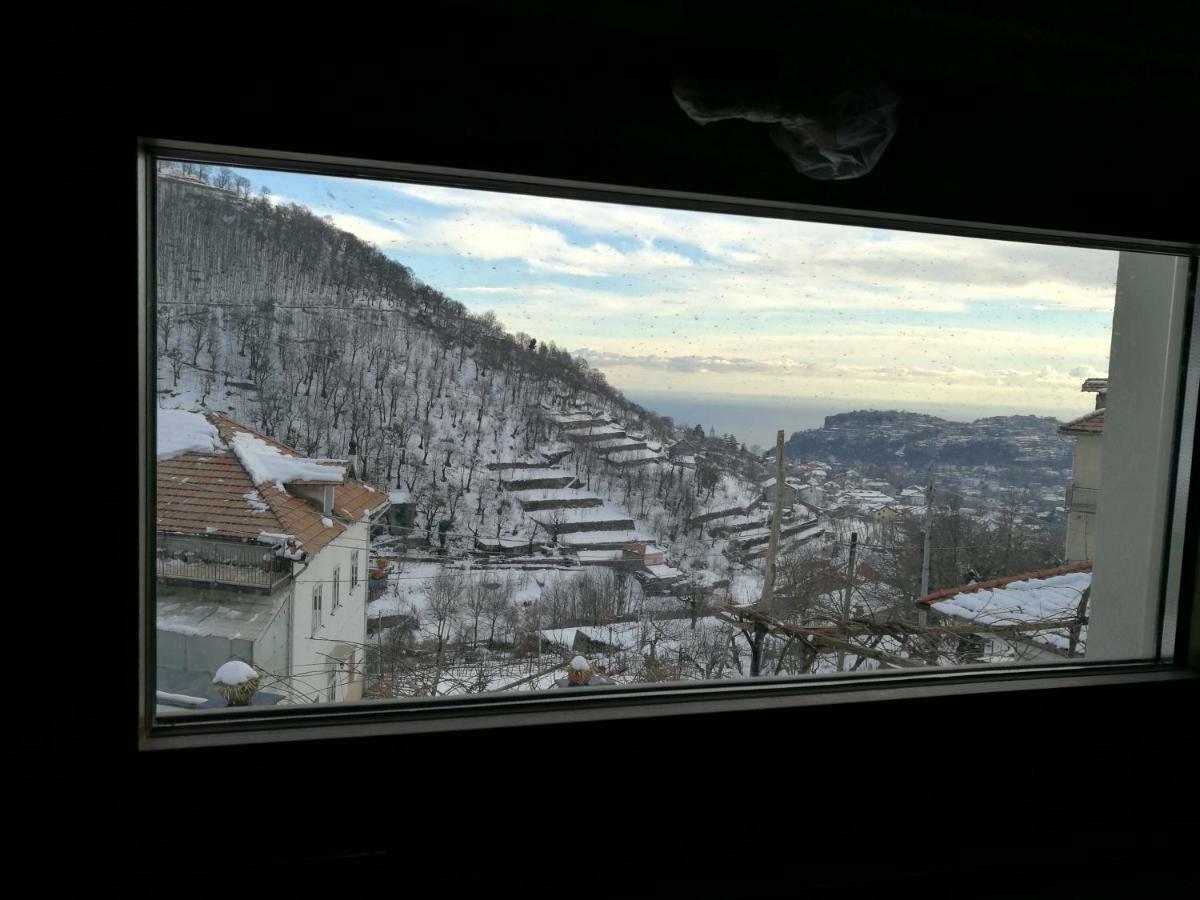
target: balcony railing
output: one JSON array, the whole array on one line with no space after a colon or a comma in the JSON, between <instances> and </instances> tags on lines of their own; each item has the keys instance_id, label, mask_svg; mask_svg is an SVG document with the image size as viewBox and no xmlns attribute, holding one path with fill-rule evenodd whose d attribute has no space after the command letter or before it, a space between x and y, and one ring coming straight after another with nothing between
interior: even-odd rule
<instances>
[{"instance_id":1,"label":"balcony railing","mask_svg":"<svg viewBox=\"0 0 1200 900\"><path fill-rule=\"evenodd\" d=\"M157 578L200 585L231 587L236 589L272 592L292 576L292 561L275 555L275 548L265 544L208 539L197 536L158 534L157 539L156 570Z\"/></svg>"},{"instance_id":2,"label":"balcony railing","mask_svg":"<svg viewBox=\"0 0 1200 900\"><path fill-rule=\"evenodd\" d=\"M1099 489L1077 485L1071 485L1067 490L1066 497L1067 507L1070 512L1096 513L1099 494Z\"/></svg>"}]
</instances>

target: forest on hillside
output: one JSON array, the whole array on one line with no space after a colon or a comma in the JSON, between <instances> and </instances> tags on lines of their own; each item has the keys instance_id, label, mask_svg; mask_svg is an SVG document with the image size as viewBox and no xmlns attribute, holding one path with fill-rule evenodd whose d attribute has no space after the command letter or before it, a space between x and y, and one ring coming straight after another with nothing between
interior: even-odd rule
<instances>
[{"instance_id":1,"label":"forest on hillside","mask_svg":"<svg viewBox=\"0 0 1200 900\"><path fill-rule=\"evenodd\" d=\"M487 462L534 458L548 450L566 450L545 408L585 408L623 423L624 428L664 447L675 441L675 423L627 400L601 373L550 340L507 331L490 311L478 314L415 277L411 269L299 205L277 203L227 171L174 162L162 164L158 181L156 334L162 402L217 409L310 456L361 459L358 475L373 484L405 492L420 511L428 534L437 526L464 541L485 533L526 535L538 528L502 495ZM679 538L679 525L701 508L730 494L745 503L738 476L705 462L698 472L660 465L615 472L596 451L583 446L569 460L582 485L625 505L641 526L663 540ZM721 443L720 459L752 478L763 468L751 455Z\"/></svg>"}]
</instances>

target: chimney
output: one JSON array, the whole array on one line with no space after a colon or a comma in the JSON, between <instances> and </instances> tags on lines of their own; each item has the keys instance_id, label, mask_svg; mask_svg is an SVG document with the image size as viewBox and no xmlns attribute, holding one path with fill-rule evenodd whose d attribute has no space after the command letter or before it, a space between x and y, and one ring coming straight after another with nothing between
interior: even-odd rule
<instances>
[{"instance_id":1,"label":"chimney","mask_svg":"<svg viewBox=\"0 0 1200 900\"><path fill-rule=\"evenodd\" d=\"M1084 392L1092 392L1096 393L1095 410L1105 409L1108 378L1088 378L1083 384L1081 390Z\"/></svg>"}]
</instances>

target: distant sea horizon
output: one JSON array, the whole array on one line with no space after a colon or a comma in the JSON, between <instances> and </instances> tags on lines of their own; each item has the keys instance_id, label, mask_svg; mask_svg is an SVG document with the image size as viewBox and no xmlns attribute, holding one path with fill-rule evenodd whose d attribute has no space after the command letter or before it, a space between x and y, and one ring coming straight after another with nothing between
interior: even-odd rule
<instances>
[{"instance_id":1,"label":"distant sea horizon","mask_svg":"<svg viewBox=\"0 0 1200 900\"><path fill-rule=\"evenodd\" d=\"M749 447L754 444L767 448L773 445L776 431L782 427L787 438L794 432L823 427L826 416L860 410L899 410L936 416L953 421L969 422L981 418L1005 415L1034 415L1066 421L1059 411L1034 407L1022 409L982 404L971 405L931 402L900 403L894 400L819 398L748 397L729 395L621 389L626 398L660 415L669 416L678 424L702 424L706 434L711 426L719 435L732 434Z\"/></svg>"}]
</instances>

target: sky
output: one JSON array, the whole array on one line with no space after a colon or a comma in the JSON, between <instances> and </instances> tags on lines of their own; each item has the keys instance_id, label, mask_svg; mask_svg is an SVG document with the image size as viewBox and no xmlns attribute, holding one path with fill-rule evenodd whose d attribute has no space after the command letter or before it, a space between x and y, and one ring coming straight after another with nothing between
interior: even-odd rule
<instances>
[{"instance_id":1,"label":"sky","mask_svg":"<svg viewBox=\"0 0 1200 900\"><path fill-rule=\"evenodd\" d=\"M1117 263L1117 252L1030 244L324 176L240 169L258 191L266 185L275 201L300 203L409 266L417 277L478 312L492 310L506 327L581 355L633 400L670 415L670 401L798 405L835 412L856 408L899 408L965 417L1018 411L1073 418L1093 408L1094 396L1079 392L1083 378L1107 375Z\"/></svg>"}]
</instances>

